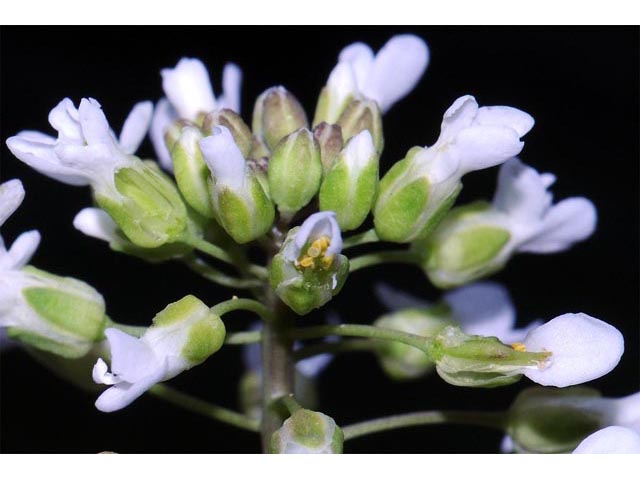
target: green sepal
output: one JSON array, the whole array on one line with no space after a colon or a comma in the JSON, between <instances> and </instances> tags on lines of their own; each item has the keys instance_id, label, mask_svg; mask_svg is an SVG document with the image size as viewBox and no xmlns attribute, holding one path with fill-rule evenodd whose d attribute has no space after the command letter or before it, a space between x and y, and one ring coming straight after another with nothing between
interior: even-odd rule
<instances>
[{"instance_id":1,"label":"green sepal","mask_svg":"<svg viewBox=\"0 0 640 480\"><path fill-rule=\"evenodd\" d=\"M376 102L372 100L352 100L347 106L335 123L341 127L343 139L347 141L359 133L365 130L369 131L373 139L374 145L378 154L382 153L384 142L382 122L382 114Z\"/></svg>"},{"instance_id":2,"label":"green sepal","mask_svg":"<svg viewBox=\"0 0 640 480\"><path fill-rule=\"evenodd\" d=\"M202 130L206 136L211 135L214 127L219 126L224 126L229 130L233 137L236 144L240 150L244 158L249 158L253 143L253 136L248 126L237 113L229 109L220 109L209 113L204 117Z\"/></svg>"},{"instance_id":3,"label":"green sepal","mask_svg":"<svg viewBox=\"0 0 640 480\"><path fill-rule=\"evenodd\" d=\"M270 149L273 150L280 141L285 137L295 131L308 126L306 114L300 103L295 96L281 86L270 88L261 94L256 101L253 114L252 129L255 135L262 136Z\"/></svg>"},{"instance_id":4,"label":"green sepal","mask_svg":"<svg viewBox=\"0 0 640 480\"><path fill-rule=\"evenodd\" d=\"M58 342L44 336L16 327L8 327L6 331L9 338L31 346L39 350L51 353L64 358L73 359L83 357L91 348L91 344L87 343L78 343L78 344Z\"/></svg>"}]
</instances>

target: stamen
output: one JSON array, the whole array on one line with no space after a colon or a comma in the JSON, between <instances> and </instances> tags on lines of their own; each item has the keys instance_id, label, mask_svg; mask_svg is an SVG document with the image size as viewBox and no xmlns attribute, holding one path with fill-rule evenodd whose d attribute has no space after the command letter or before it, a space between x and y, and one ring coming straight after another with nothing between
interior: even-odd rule
<instances>
[{"instance_id":1,"label":"stamen","mask_svg":"<svg viewBox=\"0 0 640 480\"><path fill-rule=\"evenodd\" d=\"M526 347L524 343L516 342L517 343L512 343L511 346L513 349L519 352L526 352Z\"/></svg>"}]
</instances>

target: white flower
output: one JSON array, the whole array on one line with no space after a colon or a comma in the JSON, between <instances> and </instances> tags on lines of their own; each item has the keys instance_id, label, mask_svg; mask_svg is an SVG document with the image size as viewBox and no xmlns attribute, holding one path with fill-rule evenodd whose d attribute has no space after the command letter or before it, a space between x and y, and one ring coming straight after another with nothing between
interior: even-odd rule
<instances>
[{"instance_id":1,"label":"white flower","mask_svg":"<svg viewBox=\"0 0 640 480\"><path fill-rule=\"evenodd\" d=\"M592 434L582 441L573 452L577 454L640 454L640 433L633 429L617 426L610 426Z\"/></svg>"},{"instance_id":2,"label":"white flower","mask_svg":"<svg viewBox=\"0 0 640 480\"><path fill-rule=\"evenodd\" d=\"M358 42L345 47L339 55L339 61L330 74L327 84L332 99L328 117L324 120L334 124L340 113L340 108L349 97L357 98L365 97L376 101L384 114L393 104L405 97L416 85L423 74L429 62L429 51L425 42L417 36L405 34L392 37L376 55L367 44Z\"/></svg>"},{"instance_id":3,"label":"white flower","mask_svg":"<svg viewBox=\"0 0 640 480\"><path fill-rule=\"evenodd\" d=\"M524 368L521 373L536 383L546 386L566 387L590 381L605 375L615 368L624 352L624 340L622 334L614 327L600 320L583 313L569 313L557 317L529 332L522 343L528 352L549 352L550 356L545 362L537 367Z\"/></svg>"},{"instance_id":4,"label":"white flower","mask_svg":"<svg viewBox=\"0 0 640 480\"><path fill-rule=\"evenodd\" d=\"M539 174L536 170L524 164L519 160L514 158L503 165L500 170L497 189L493 201L494 210L506 216L505 222L512 236L510 243L515 251L537 253L551 253L565 250L575 243L589 237L595 229L597 217L594 205L587 198L573 197L552 205L552 195L548 190L555 180L554 175L547 173Z\"/></svg>"},{"instance_id":5,"label":"white flower","mask_svg":"<svg viewBox=\"0 0 640 480\"><path fill-rule=\"evenodd\" d=\"M108 328L105 332L110 348L111 373L103 359L98 359L93 369L93 378L96 383L112 386L102 393L96 402L96 407L101 411L110 412L124 408L155 384L172 378L196 365L200 364L221 347L225 337L225 328L219 317L211 312L207 306L194 296L188 295L177 302L170 304L154 318L153 324L139 339L114 328Z\"/></svg>"},{"instance_id":6,"label":"white flower","mask_svg":"<svg viewBox=\"0 0 640 480\"><path fill-rule=\"evenodd\" d=\"M213 90L205 65L199 59L182 58L174 68L160 70L163 81L163 88L166 98L160 99L156 106L151 127L150 136L160 163L165 169L172 170L171 156L164 139L166 129L179 119L185 119L193 122L197 120L200 113L208 113L216 109L228 108L240 114L241 100L240 96L242 80L242 72L238 66L232 63L226 64L223 70L222 80L223 94L216 99Z\"/></svg>"},{"instance_id":7,"label":"white flower","mask_svg":"<svg viewBox=\"0 0 640 480\"><path fill-rule=\"evenodd\" d=\"M416 157L419 168L427 173L430 183L434 184L443 182L453 177L459 178L469 172L495 166L520 153L525 144L520 139L534 126L534 119L527 113L512 107L502 106L479 107L474 97L467 95L457 99L444 114L439 138L433 146L424 148Z\"/></svg>"},{"instance_id":8,"label":"white flower","mask_svg":"<svg viewBox=\"0 0 640 480\"><path fill-rule=\"evenodd\" d=\"M109 243L122 242L123 238L118 233L118 226L108 214L103 210L99 208L90 207L82 209L74 218L73 224L76 229L87 235Z\"/></svg>"},{"instance_id":9,"label":"white flower","mask_svg":"<svg viewBox=\"0 0 640 480\"><path fill-rule=\"evenodd\" d=\"M24 131L7 140L7 146L16 157L36 170L50 177L67 184L79 186L91 184L98 191L111 191L115 189L113 182L114 171L122 167L131 165L133 160L131 156L139 146L147 132L152 113L152 102L142 102L135 105L125 122L119 140L113 133L99 103L95 100L83 98L77 110L70 99L65 98L49 113L49 122L58 132L57 138L38 132Z\"/></svg>"}]
</instances>

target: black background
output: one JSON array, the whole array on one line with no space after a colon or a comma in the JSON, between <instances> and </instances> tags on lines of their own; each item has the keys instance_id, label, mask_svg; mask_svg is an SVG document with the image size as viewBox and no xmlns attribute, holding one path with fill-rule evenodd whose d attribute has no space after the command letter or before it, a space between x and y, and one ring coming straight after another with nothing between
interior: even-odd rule
<instances>
[{"instance_id":1,"label":"black background","mask_svg":"<svg viewBox=\"0 0 640 480\"><path fill-rule=\"evenodd\" d=\"M243 114L248 120L254 98L270 85L283 84L300 98L311 117L317 96L344 45L361 39L377 50L394 33L413 32L428 40L432 60L421 83L408 98L396 105L384 118L386 146L381 165L384 172L413 145L430 145L436 140L443 111L460 95L472 93L481 105L512 105L533 114L536 122L520 158L540 170L554 172L559 178L553 190L558 199L581 194L595 201L600 216L595 236L564 254L544 256L519 255L495 279L506 283L514 298L520 326L536 318L550 319L561 313L583 311L617 326L624 333L627 352L614 372L592 383L609 396L621 396L639 390L638 231L638 32L637 28L467 28L463 27L337 28L142 28L3 28L2 33L2 61L1 136L3 140L25 128L52 132L46 120L48 112L61 98L92 96L100 101L112 126L117 132L133 103L162 96L159 69L175 65L180 56L195 56L206 61L218 94L223 62L236 61L244 69ZM1 353L1 451L6 452L258 452L258 437L171 407L147 395L122 411L106 415L94 409L95 394L86 393L56 378L18 349ZM2 142L1 179L21 178L27 191L23 205L2 230L8 244L22 231L38 228L44 239L32 263L51 272L83 279L98 289L107 301L109 315L118 321L145 324L168 303L191 292L212 305L235 292L206 283L178 264L152 265L111 251L101 242L84 236L72 228L72 217L90 202L89 190L63 185L37 174L13 158ZM380 415L432 408L504 409L528 381L493 391L451 387L435 376L399 385L386 378L371 355L359 353L336 358L320 379L322 410L342 425ZM502 434L477 428L441 426L416 428L358 439L345 447L348 452L496 452ZM331 305L348 322L370 323L382 310L372 293L372 281L382 279L433 301L440 295L418 270L405 266L386 266L355 273ZM220 404L235 407L237 379L241 372L239 349L229 346L201 365L169 383ZM495 186L496 168L466 176L460 202L491 195ZM252 319L238 314L226 323L229 330L241 329ZM324 310L299 323L323 320ZM152 156L151 145L146 141L140 154Z\"/></svg>"}]
</instances>

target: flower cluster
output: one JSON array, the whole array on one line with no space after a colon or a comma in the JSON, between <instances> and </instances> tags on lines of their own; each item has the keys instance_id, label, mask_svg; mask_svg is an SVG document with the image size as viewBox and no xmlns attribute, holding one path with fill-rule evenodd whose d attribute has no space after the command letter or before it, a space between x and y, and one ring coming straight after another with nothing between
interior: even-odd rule
<instances>
[{"instance_id":1,"label":"flower cluster","mask_svg":"<svg viewBox=\"0 0 640 480\"><path fill-rule=\"evenodd\" d=\"M242 71L231 62L222 69L222 93L216 97L206 66L199 59L185 58L161 72L164 97L154 104L148 100L136 104L116 137L98 101L84 97L77 108L67 97L50 111L49 121L57 136L26 130L6 140L14 156L48 177L73 186L90 186L95 204L81 210L72 223L85 234L107 242L113 250L152 262L179 261L216 284L249 291L256 299L234 297L210 307L191 294L165 306L147 327L130 327L107 318L104 297L83 281L55 276L27 265L41 240L37 231L22 233L8 250L0 239L0 324L11 338L52 355L93 364L93 370L79 375L109 387L97 398L96 407L106 413L124 408L147 391L214 417L243 428L262 431L263 450L279 453L342 453L344 442L355 436L401 424L404 420L366 422L343 428L318 408L315 378L336 354L353 350L372 351L385 373L396 380L417 379L435 371L448 384L463 387L497 387L526 378L540 385L562 389L525 389L499 423L512 450L526 452L639 451L638 394L622 399L608 399L577 385L599 378L615 368L625 350L622 334L613 326L585 313L567 313L517 329L515 309L505 287L493 282L472 283L505 267L515 253L549 254L565 250L593 234L598 216L592 202L580 196L554 202L549 190L556 177L535 170L517 158L535 121L530 114L511 106L480 106L471 94L457 98L443 114L439 138L432 146L413 146L381 176L381 161L384 151L383 115L415 88L430 62L427 43L412 34L392 37L377 53L361 42L344 47L320 94L313 117L308 116L301 102L282 85L268 88L256 98L250 123L240 116ZM433 304L379 283L376 297L392 311L368 324L342 324L334 320L310 327L303 316L333 301L353 271L394 260L420 267L434 286L450 290ZM204 408L198 401L176 402L182 394L157 385L201 364L226 345L245 344L246 371L238 385L244 415L220 407ZM497 188L493 199L455 207L464 174L499 166ZM0 185L0 226L16 210L25 195L21 182L13 179ZM227 332L221 316L242 308L260 316L260 324L246 332ZM347 253L348 249L383 242L402 246L401 250L378 250L357 257ZM134 154L148 133L158 161L142 160ZM224 265L222 270L202 257L206 254Z\"/></svg>"}]
</instances>

